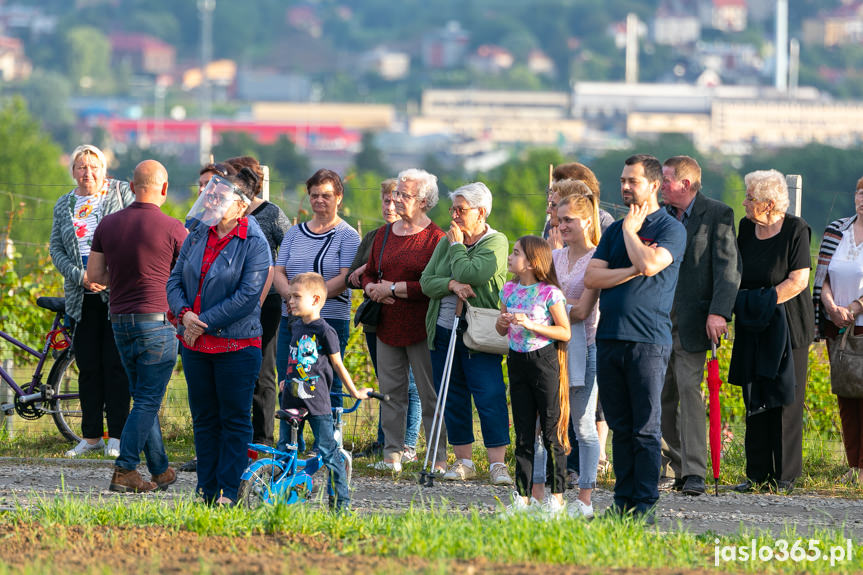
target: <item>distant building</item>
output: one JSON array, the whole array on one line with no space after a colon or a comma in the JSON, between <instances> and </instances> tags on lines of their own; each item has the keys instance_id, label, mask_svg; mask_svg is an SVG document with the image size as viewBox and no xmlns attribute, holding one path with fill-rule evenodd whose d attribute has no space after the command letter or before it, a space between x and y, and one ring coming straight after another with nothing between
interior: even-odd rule
<instances>
[{"instance_id":1,"label":"distant building","mask_svg":"<svg viewBox=\"0 0 863 575\"><path fill-rule=\"evenodd\" d=\"M176 49L171 45L155 37L142 34L115 33L109 37L112 51L112 64L126 63L130 64L133 73L158 75L163 74L169 74L174 71L176 60Z\"/></svg>"},{"instance_id":2,"label":"distant building","mask_svg":"<svg viewBox=\"0 0 863 575\"><path fill-rule=\"evenodd\" d=\"M842 5L831 11L823 12L816 18L803 20L803 39L805 43L829 47L840 45L863 43L863 1L858 0Z\"/></svg>"},{"instance_id":3,"label":"distant building","mask_svg":"<svg viewBox=\"0 0 863 575\"><path fill-rule=\"evenodd\" d=\"M445 69L459 67L463 65L469 42L469 36L457 21L451 21L444 27L430 32L423 38L421 51L423 64L426 68L437 69Z\"/></svg>"},{"instance_id":4,"label":"distant building","mask_svg":"<svg viewBox=\"0 0 863 575\"><path fill-rule=\"evenodd\" d=\"M321 125L334 125L346 130L354 130L358 132L391 129L395 120L395 109L392 105L316 102L253 102L251 106L251 115L254 122L269 123L285 123L314 126Z\"/></svg>"},{"instance_id":5,"label":"distant building","mask_svg":"<svg viewBox=\"0 0 863 575\"><path fill-rule=\"evenodd\" d=\"M694 58L701 68L713 71L720 75L727 83L746 83L739 80L746 78L762 76L766 73L765 64L756 47L750 44L736 44L721 42L714 42L710 43L698 42L695 47Z\"/></svg>"},{"instance_id":6,"label":"distant building","mask_svg":"<svg viewBox=\"0 0 863 575\"><path fill-rule=\"evenodd\" d=\"M245 101L280 101L306 102L312 97L312 82L308 76L301 74L282 73L268 69L243 69L236 74L236 98ZM231 82L234 78L226 76L224 80Z\"/></svg>"},{"instance_id":7,"label":"distant building","mask_svg":"<svg viewBox=\"0 0 863 575\"><path fill-rule=\"evenodd\" d=\"M18 37L23 37L27 36L35 38L44 35L53 34L56 28L57 22L56 16L45 14L42 8L17 4L7 4L0 2L0 30Z\"/></svg>"},{"instance_id":8,"label":"distant building","mask_svg":"<svg viewBox=\"0 0 863 575\"><path fill-rule=\"evenodd\" d=\"M383 46L379 46L363 55L360 59L360 65L364 71L373 73L386 80L398 80L404 78L409 74L410 68L410 57L407 53L398 51L393 51Z\"/></svg>"},{"instance_id":9,"label":"distant building","mask_svg":"<svg viewBox=\"0 0 863 575\"><path fill-rule=\"evenodd\" d=\"M614 40L615 46L619 49L625 48L627 40L626 20L622 20L610 24L606 31L609 36ZM639 19L637 28L637 35L640 40L647 37L648 33L647 24Z\"/></svg>"},{"instance_id":10,"label":"distant building","mask_svg":"<svg viewBox=\"0 0 863 575\"><path fill-rule=\"evenodd\" d=\"M25 55L21 40L10 37L0 36L0 79L6 82L25 79L29 77L32 71L32 65Z\"/></svg>"},{"instance_id":11,"label":"distant building","mask_svg":"<svg viewBox=\"0 0 863 575\"><path fill-rule=\"evenodd\" d=\"M496 45L487 45L480 45L474 54L469 57L467 61L468 68L480 74L497 74L512 67L514 60L513 55L506 49Z\"/></svg>"},{"instance_id":12,"label":"distant building","mask_svg":"<svg viewBox=\"0 0 863 575\"><path fill-rule=\"evenodd\" d=\"M747 0L704 0L702 7L702 24L708 27L725 32L738 32L746 29L748 12Z\"/></svg>"},{"instance_id":13,"label":"distant building","mask_svg":"<svg viewBox=\"0 0 863 575\"><path fill-rule=\"evenodd\" d=\"M420 115L410 118L410 133L415 136L435 134L445 134L467 139L507 144L559 145L580 140L583 134L583 122L570 117L570 95L565 92L545 92L478 90L441 90L433 89L423 91Z\"/></svg>"},{"instance_id":14,"label":"distant building","mask_svg":"<svg viewBox=\"0 0 863 575\"><path fill-rule=\"evenodd\" d=\"M556 67L554 61L542 51L534 48L528 55L527 62L527 66L530 71L535 74L548 77L554 77L556 74Z\"/></svg>"},{"instance_id":15,"label":"distant building","mask_svg":"<svg viewBox=\"0 0 863 575\"><path fill-rule=\"evenodd\" d=\"M658 44L676 46L692 44L701 38L701 24L696 0L662 0L655 14L653 22L653 39Z\"/></svg>"}]
</instances>

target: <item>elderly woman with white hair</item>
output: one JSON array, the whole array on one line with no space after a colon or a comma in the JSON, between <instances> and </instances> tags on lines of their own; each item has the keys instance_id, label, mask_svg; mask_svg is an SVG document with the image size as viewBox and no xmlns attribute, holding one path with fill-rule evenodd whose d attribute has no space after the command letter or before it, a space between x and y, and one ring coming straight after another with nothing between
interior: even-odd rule
<instances>
[{"instance_id":1,"label":"elderly woman with white hair","mask_svg":"<svg viewBox=\"0 0 863 575\"><path fill-rule=\"evenodd\" d=\"M499 294L505 282L507 266L508 242L506 236L490 227L486 221L492 209L492 194L485 184L476 181L450 192L452 221L445 237L440 240L420 280L423 291L431 299L425 321L437 391L440 391L453 323L459 301L465 302L474 307L499 310L500 306ZM473 435L472 398L478 412L484 443L488 453L491 483L496 486L513 484L504 460L506 446L510 443L506 391L502 371L502 356L467 349L460 332L456 337L444 416L449 440L457 458L442 478L449 480L463 480L475 477L476 470L472 457Z\"/></svg>"},{"instance_id":2,"label":"elderly woman with white hair","mask_svg":"<svg viewBox=\"0 0 863 575\"><path fill-rule=\"evenodd\" d=\"M423 170L411 169L399 173L393 197L400 220L382 227L377 231L361 282L367 297L383 304L377 328L377 355L378 377L381 392L390 395L391 401L381 403L381 423L384 435L384 459L374 466L380 470L401 471L408 403L409 370L412 370L420 397L423 423L428 449L436 401L431 361L424 326L429 299L421 290L420 277L444 233L426 214L438 203L437 177ZM446 462L446 433L442 431L436 458L436 470L443 473Z\"/></svg>"},{"instance_id":3,"label":"elderly woman with white hair","mask_svg":"<svg viewBox=\"0 0 863 575\"><path fill-rule=\"evenodd\" d=\"M735 338L728 382L742 387L747 416L745 437L746 481L735 488L739 491L750 491L755 484L790 492L802 471L802 430L809 344L814 336L814 310L809 291L810 255L810 228L804 220L786 212L789 202L785 176L774 170L752 172L745 176L746 194L744 202L746 217L739 223L738 246L743 265L740 289L735 306Z\"/></svg>"},{"instance_id":4,"label":"elderly woman with white hair","mask_svg":"<svg viewBox=\"0 0 863 575\"><path fill-rule=\"evenodd\" d=\"M73 344L79 373L78 381L82 414L81 431L82 440L64 455L74 457L90 451L103 449L106 456L119 457L119 440L129 411L130 397L127 377L117 350L109 317L107 286L89 281L86 270L94 231L103 217L122 209L135 200L127 182L107 178L107 164L103 152L93 145L81 145L72 152L69 171L78 184L76 188L60 197L54 207L50 246L50 255L55 266L64 277L65 311L74 324ZM109 438L106 444L103 440L103 410L106 416Z\"/></svg>"}]
</instances>

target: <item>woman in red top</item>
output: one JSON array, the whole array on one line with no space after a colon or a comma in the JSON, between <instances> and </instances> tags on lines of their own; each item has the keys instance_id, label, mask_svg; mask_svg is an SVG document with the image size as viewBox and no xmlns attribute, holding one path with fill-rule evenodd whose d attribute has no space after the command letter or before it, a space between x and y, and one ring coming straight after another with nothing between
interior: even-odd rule
<instances>
[{"instance_id":1,"label":"woman in red top","mask_svg":"<svg viewBox=\"0 0 863 575\"><path fill-rule=\"evenodd\" d=\"M426 340L425 318L429 300L422 292L419 279L438 242L445 234L426 214L438 201L437 177L423 170L411 169L399 173L397 188L393 193L396 209L401 219L378 230L362 280L363 289L371 299L384 304L377 328L377 358L379 385L382 393L390 394L391 401L381 403L381 422L385 438L384 459L375 466L379 469L400 471L408 403L409 370L412 369L421 400L423 422L428 444L436 401L430 355ZM442 474L446 463L446 432L442 430L436 461L437 468ZM383 270L380 281L378 270Z\"/></svg>"}]
</instances>

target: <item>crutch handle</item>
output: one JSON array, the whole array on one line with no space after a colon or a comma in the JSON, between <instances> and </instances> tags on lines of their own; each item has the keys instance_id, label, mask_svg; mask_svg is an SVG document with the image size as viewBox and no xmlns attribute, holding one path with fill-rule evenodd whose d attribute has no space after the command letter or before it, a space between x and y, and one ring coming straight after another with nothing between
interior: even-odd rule
<instances>
[{"instance_id":1,"label":"crutch handle","mask_svg":"<svg viewBox=\"0 0 863 575\"><path fill-rule=\"evenodd\" d=\"M379 399L378 400L387 402L390 400L390 396L387 394L382 394L378 392L372 391L371 391L367 394L369 398Z\"/></svg>"}]
</instances>

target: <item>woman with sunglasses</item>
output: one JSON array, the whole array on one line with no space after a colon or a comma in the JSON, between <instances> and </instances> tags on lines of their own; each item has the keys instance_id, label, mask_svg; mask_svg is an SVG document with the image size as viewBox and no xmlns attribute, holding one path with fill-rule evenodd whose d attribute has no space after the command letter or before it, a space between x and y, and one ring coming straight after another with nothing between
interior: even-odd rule
<instances>
[{"instance_id":1,"label":"woman with sunglasses","mask_svg":"<svg viewBox=\"0 0 863 575\"><path fill-rule=\"evenodd\" d=\"M492 207L492 194L485 184L476 182L458 188L450 194L452 219L449 231L438 243L420 281L423 291L430 299L426 320L427 340L430 348L436 389L440 391L456 308L460 301L475 307L500 309L500 292L506 280L508 245L507 237L486 224ZM488 453L491 485L513 485L504 460L506 446L510 443L506 390L503 378L501 356L469 350L458 333L455 343L449 386L444 414L449 442L453 445L456 459L442 478L449 480L465 480L477 476L472 456L474 438L471 400L475 404L479 416L484 443Z\"/></svg>"}]
</instances>

